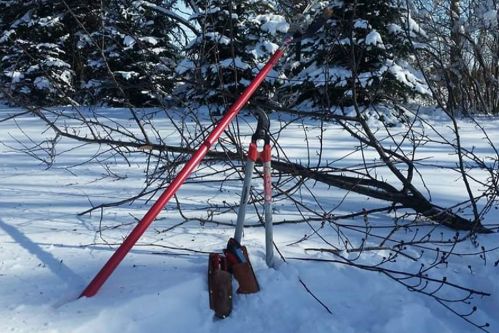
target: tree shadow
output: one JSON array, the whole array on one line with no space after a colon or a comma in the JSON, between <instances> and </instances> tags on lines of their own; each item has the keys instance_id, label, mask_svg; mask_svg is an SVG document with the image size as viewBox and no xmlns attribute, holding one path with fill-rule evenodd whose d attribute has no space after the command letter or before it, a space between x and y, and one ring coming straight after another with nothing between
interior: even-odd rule
<instances>
[{"instance_id":1,"label":"tree shadow","mask_svg":"<svg viewBox=\"0 0 499 333\"><path fill-rule=\"evenodd\" d=\"M50 253L41 248L39 244L35 243L19 230L12 226L6 223L0 218L0 229L3 229L14 241L25 249L30 253L34 255L55 275L69 287L72 289L77 288L79 289L84 283L83 279L73 271L60 260L57 259Z\"/></svg>"}]
</instances>

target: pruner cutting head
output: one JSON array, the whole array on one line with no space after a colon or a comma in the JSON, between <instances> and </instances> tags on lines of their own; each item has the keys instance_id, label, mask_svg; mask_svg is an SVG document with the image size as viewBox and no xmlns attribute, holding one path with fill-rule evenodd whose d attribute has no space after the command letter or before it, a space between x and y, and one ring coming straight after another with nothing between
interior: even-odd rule
<instances>
[{"instance_id":1,"label":"pruner cutting head","mask_svg":"<svg viewBox=\"0 0 499 333\"><path fill-rule=\"evenodd\" d=\"M258 107L256 107L254 111L256 118L257 116L258 123L255 132L252 137L252 142L256 142L258 140L265 140L266 144L270 143L270 137L269 133L270 123L269 118L266 112L262 109Z\"/></svg>"}]
</instances>

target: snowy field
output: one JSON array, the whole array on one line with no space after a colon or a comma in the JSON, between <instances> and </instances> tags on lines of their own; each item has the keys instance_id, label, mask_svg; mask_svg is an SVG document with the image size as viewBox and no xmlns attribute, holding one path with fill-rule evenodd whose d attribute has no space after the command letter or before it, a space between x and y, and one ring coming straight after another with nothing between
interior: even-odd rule
<instances>
[{"instance_id":1,"label":"snowy field","mask_svg":"<svg viewBox=\"0 0 499 333\"><path fill-rule=\"evenodd\" d=\"M142 217L150 205L143 202L108 209L81 216L77 215L94 205L124 199L137 194L144 182L144 161L137 157L131 158L130 165L118 160L112 169L125 176L120 180L103 178L104 170L97 160L89 160L100 148L62 140L57 148L60 156L48 171L41 162L15 149L29 143L21 131L36 139L51 135L35 118L25 116L0 123L0 332L93 332L98 333L175 332L330 333L429 333L474 332L478 330L450 312L427 296L411 292L378 273L358 270L347 266L289 259L285 263L276 257L277 267L270 269L265 266L264 229L247 227L243 243L248 246L253 266L262 290L254 295L235 295L233 313L226 320L215 320L208 304L206 277L208 252L221 250L233 232L233 228L190 222L184 224L171 203L94 298L77 299L78 295L103 265L132 227L129 222ZM478 308L475 318L479 323L490 322L489 332L499 332L499 267L493 263L499 261L499 251L489 252L487 266L477 256L455 259L444 274L455 281L493 295L472 300ZM428 145L420 153L431 158L422 169L434 200L443 206L467 199L458 176L430 165L452 163L456 157L437 146ZM309 253L303 249L320 243L312 237L305 242L290 246L311 231L307 225L278 225L274 231L276 244L286 257L331 258L326 254ZM178 198L197 214L207 201L230 195L235 203L240 187L233 183L228 195L219 191L219 184L197 186L189 183L179 191ZM284 130L279 139L291 160L302 161L304 149L302 124ZM329 126L327 146L333 156L342 157L355 143L337 127ZM461 121L462 136L467 145L487 155L489 148L472 122ZM342 213L377 207L377 202L353 195L337 209ZM344 191L319 187L315 193L334 202L333 207L344 198ZM493 142L499 144L499 119L488 119L484 124ZM479 236L479 243L489 249L499 244L499 235ZM283 220L281 215L298 218L292 207L276 207L274 220ZM333 313L328 313L301 285L300 278ZM499 224L499 212L495 209L486 217L485 224ZM445 132L450 130L441 119L429 118L431 124ZM389 215L381 214L374 217L377 223L392 223ZM3 107L0 111L0 120L13 111ZM461 244L463 250L473 251L473 244ZM177 224L181 225L166 232L158 232ZM233 214L225 217L229 221L236 221ZM374 257L384 255L380 252L368 254ZM400 269L409 263L400 261ZM112 109L107 116L113 117Z\"/></svg>"}]
</instances>

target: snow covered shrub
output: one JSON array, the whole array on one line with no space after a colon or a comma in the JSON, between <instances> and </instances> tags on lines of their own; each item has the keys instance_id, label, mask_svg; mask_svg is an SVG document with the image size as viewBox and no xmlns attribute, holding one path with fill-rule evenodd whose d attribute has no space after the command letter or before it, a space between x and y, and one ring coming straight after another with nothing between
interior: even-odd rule
<instances>
[{"instance_id":1,"label":"snow covered shrub","mask_svg":"<svg viewBox=\"0 0 499 333\"><path fill-rule=\"evenodd\" d=\"M335 13L318 32L311 36L305 36L301 43L301 59L296 59L290 71L290 80L285 89L292 94L291 103L296 104L307 102L316 106L330 106L334 105L349 106L356 102L362 105L368 105L388 100L403 100L410 96L429 94L428 87L419 74L411 65L411 39L416 39L424 34L407 12L403 5L394 0L380 1L361 1L347 0L343 1L322 2L323 7L331 6Z\"/></svg>"},{"instance_id":2,"label":"snow covered shrub","mask_svg":"<svg viewBox=\"0 0 499 333\"><path fill-rule=\"evenodd\" d=\"M37 105L68 104L67 96L71 96L74 91L74 79L75 74L71 67L70 60L65 49L65 44L69 36L63 23L63 16L60 11L61 7L56 5L53 1L1 1L0 6L2 17L0 43L0 55L1 59L0 72L0 81L5 93L18 102Z\"/></svg>"},{"instance_id":3,"label":"snow covered shrub","mask_svg":"<svg viewBox=\"0 0 499 333\"><path fill-rule=\"evenodd\" d=\"M214 0L210 1L197 1L200 12L192 16L190 20L195 20L202 29L201 34L194 39L187 48L187 57L178 64L177 71L178 75L182 77L184 82L179 88L178 93L185 101L206 101L210 103L226 103L234 100L250 82L268 58L279 46L275 43L279 36L286 32L289 27L284 18L276 14L276 10L268 1L256 0L234 1ZM267 96L273 92L279 83L277 71L273 71L259 90L260 94Z\"/></svg>"},{"instance_id":4,"label":"snow covered shrub","mask_svg":"<svg viewBox=\"0 0 499 333\"><path fill-rule=\"evenodd\" d=\"M172 76L179 51L172 43L170 33L174 26L171 20L160 13L142 5L141 1L124 0L107 2L102 12L102 26L88 34L81 35L77 46L89 54L84 65L87 73L86 77L82 77L81 86L87 102L115 105L142 106L161 104L163 99L170 94L173 84ZM163 5L163 1L148 1L154 5Z\"/></svg>"},{"instance_id":5,"label":"snow covered shrub","mask_svg":"<svg viewBox=\"0 0 499 333\"><path fill-rule=\"evenodd\" d=\"M55 1L42 0L38 1L1 1L2 19L0 37L1 73L0 80L7 93L20 103L40 105L55 105L72 103L138 106L161 104L163 98L171 92L175 65L179 52L170 39L174 25L171 20L160 13L142 5L143 1L113 0L102 2L86 0L80 1L71 0ZM153 5L164 5L165 1L147 1Z\"/></svg>"}]
</instances>

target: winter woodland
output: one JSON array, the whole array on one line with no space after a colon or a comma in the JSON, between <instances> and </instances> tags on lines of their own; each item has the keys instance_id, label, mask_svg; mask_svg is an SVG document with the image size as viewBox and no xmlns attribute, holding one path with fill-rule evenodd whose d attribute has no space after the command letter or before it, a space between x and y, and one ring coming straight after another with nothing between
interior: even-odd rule
<instances>
[{"instance_id":1,"label":"winter woodland","mask_svg":"<svg viewBox=\"0 0 499 333\"><path fill-rule=\"evenodd\" d=\"M174 303L158 303L166 322L180 318L173 331L231 332L240 324L255 331L378 332L499 332L498 245L499 215L499 4L498 0L397 0L375 1L350 0L314 1L288 0L107 0L97 1L0 0L0 127L0 155L16 157L27 174L42 172L52 181L35 179L45 185L47 199L57 200L55 182L72 183L77 193L86 193L76 205L67 204L64 220L50 210L40 222L64 233L44 241L29 242L30 199L23 217L12 203L0 217L1 243L20 243L61 278L74 280L66 289L82 289L214 128L219 120L287 38L295 38L249 102L187 182L185 192L180 191L168 205L163 216L136 246L149 255L144 268L138 253L131 253L137 278L166 274L168 283L177 285L171 266L199 275L199 279L165 292L187 309L193 301L193 320L178 314ZM199 304L197 297L207 300L204 278L207 253L220 250L232 232L238 209L248 143L255 128L254 109L264 110L271 119L273 212L277 266L273 272L260 260L264 197L258 176L250 192L246 237L257 275L262 277L262 309L248 297L235 300L238 310L226 321L214 321L206 303ZM164 332L160 318L131 320L136 309L151 302L159 283L146 289L125 278L113 293L111 285L103 293L114 302L75 300L67 290L59 290L66 298L48 293L38 301L58 305L23 324L8 324L1 330L34 331L49 322L46 331L73 331L119 332ZM33 194L33 189L13 172L9 160L0 157L1 172L19 183L0 180L0 190L6 195L16 187ZM24 274L9 261L15 245L5 245L0 280ZM389 290L378 306L363 304L362 295L371 300L383 289ZM86 251L85 263L77 269L79 253L64 249L70 243ZM164 250L168 268L158 269L152 258ZM7 301L23 305L34 296L18 297L8 291ZM106 328L105 312L125 324ZM10 307L1 316L14 313L23 321L22 308ZM71 223L89 225L86 231L69 232ZM72 326L60 317L77 318L78 310L86 314ZM52 262L55 256L67 259L61 268ZM275 319L284 303L284 324ZM352 280L352 294L340 294ZM120 302L126 304L114 313L111 308ZM396 313L398 302L409 306ZM288 289L299 289L303 294L292 294ZM18 201L28 194L15 194ZM39 311L32 304L27 311ZM155 306L144 307L154 313Z\"/></svg>"}]
</instances>

